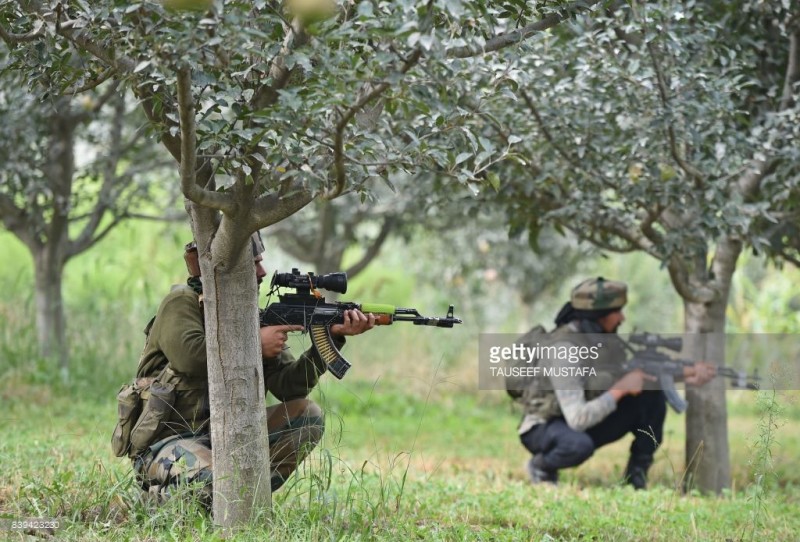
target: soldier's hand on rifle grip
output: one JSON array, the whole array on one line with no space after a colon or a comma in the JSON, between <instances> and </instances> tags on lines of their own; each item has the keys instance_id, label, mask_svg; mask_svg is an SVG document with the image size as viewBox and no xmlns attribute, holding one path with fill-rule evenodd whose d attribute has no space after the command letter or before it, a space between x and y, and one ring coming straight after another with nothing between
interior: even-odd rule
<instances>
[{"instance_id":1,"label":"soldier's hand on rifle grip","mask_svg":"<svg viewBox=\"0 0 800 542\"><path fill-rule=\"evenodd\" d=\"M698 361L692 366L685 367L683 373L685 383L691 385L700 386L712 380L716 375L717 370L715 365L713 364L702 361Z\"/></svg>"},{"instance_id":2,"label":"soldier's hand on rifle grip","mask_svg":"<svg viewBox=\"0 0 800 542\"><path fill-rule=\"evenodd\" d=\"M303 331L304 327L300 325L276 325L272 326L265 326L260 328L260 335L262 354L263 358L268 358L277 357L286 346L286 342L288 338L288 333L295 331Z\"/></svg>"},{"instance_id":3,"label":"soldier's hand on rifle grip","mask_svg":"<svg viewBox=\"0 0 800 542\"><path fill-rule=\"evenodd\" d=\"M343 318L344 322L341 324L335 324L330 327L331 334L337 336L347 336L358 335L372 328L376 325L376 321L375 317L371 312L368 316L356 309L344 311Z\"/></svg>"},{"instance_id":4,"label":"soldier's hand on rifle grip","mask_svg":"<svg viewBox=\"0 0 800 542\"><path fill-rule=\"evenodd\" d=\"M640 394L644 387L646 381L656 381L657 378L644 372L640 369L636 369L627 373L614 384L609 391L617 402L627 395L631 395L635 396Z\"/></svg>"}]
</instances>

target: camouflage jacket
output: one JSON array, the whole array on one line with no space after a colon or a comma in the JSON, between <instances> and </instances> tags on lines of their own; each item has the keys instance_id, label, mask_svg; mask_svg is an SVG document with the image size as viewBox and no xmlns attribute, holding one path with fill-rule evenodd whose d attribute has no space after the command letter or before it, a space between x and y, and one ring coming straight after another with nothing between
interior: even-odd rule
<instances>
[{"instance_id":1,"label":"camouflage jacket","mask_svg":"<svg viewBox=\"0 0 800 542\"><path fill-rule=\"evenodd\" d=\"M551 376L537 376L523 393L522 400L524 414L518 429L519 434L523 434L535 426L554 418L563 417L572 429L583 431L597 424L616 409L616 402L611 394L607 391L622 374L620 366L625 361L624 352L616 334L600 334L582 335L576 320L552 331L550 345L557 347L590 347L593 339L601 338L604 347L598 349L599 357L589 362L583 360L576 364L565 357L546 358L539 361L538 365L544 369L551 369ZM561 368L586 367L588 375L561 373Z\"/></svg>"}]
</instances>

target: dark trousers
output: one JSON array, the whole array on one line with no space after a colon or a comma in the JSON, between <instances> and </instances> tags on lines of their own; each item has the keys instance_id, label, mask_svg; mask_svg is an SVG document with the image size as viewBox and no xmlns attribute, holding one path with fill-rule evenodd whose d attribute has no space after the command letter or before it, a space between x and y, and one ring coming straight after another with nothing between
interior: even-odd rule
<instances>
[{"instance_id":1,"label":"dark trousers","mask_svg":"<svg viewBox=\"0 0 800 542\"><path fill-rule=\"evenodd\" d=\"M599 423L585 431L577 431L569 427L563 417L555 418L532 428L520 437L523 444L531 453L537 456L537 467L549 471L578 466L594 454L595 449L618 440L631 432L634 437L630 450L631 461L636 462L646 470L652 462L654 453L662 441L663 435L663 426L666 414L666 401L662 390L643 391L639 396L626 395L617 405L617 409Z\"/></svg>"}]
</instances>

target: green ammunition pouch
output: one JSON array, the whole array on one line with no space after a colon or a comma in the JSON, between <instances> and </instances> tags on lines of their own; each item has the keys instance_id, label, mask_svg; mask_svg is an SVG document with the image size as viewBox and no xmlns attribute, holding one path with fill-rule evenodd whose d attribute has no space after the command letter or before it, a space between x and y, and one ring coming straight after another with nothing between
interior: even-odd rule
<instances>
[{"instance_id":1,"label":"green ammunition pouch","mask_svg":"<svg viewBox=\"0 0 800 542\"><path fill-rule=\"evenodd\" d=\"M171 384L163 383L158 380L154 380L147 389L142 390L140 394L143 404L141 414L130 433L130 456L136 456L143 452L163 430L166 423L172 415L175 398L175 387Z\"/></svg>"},{"instance_id":2,"label":"green ammunition pouch","mask_svg":"<svg viewBox=\"0 0 800 542\"><path fill-rule=\"evenodd\" d=\"M140 392L135 383L122 386L117 396L118 406L118 422L113 432L111 442L112 450L115 456L120 457L126 455L130 446L130 436L132 428L138 419L141 411L141 401Z\"/></svg>"},{"instance_id":3,"label":"green ammunition pouch","mask_svg":"<svg viewBox=\"0 0 800 542\"><path fill-rule=\"evenodd\" d=\"M123 386L118 395L118 422L112 436L112 450L117 457L127 455L132 458L142 453L153 443L171 435L184 434L197 434L207 426L210 418L207 382L204 378L192 378L175 373L168 365L154 377L138 378L131 384Z\"/></svg>"}]
</instances>

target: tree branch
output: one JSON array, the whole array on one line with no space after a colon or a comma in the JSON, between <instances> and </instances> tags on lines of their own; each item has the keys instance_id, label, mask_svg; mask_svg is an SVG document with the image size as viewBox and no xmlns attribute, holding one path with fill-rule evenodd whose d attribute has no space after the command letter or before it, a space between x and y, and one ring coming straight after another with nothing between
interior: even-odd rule
<instances>
[{"instance_id":1,"label":"tree branch","mask_svg":"<svg viewBox=\"0 0 800 542\"><path fill-rule=\"evenodd\" d=\"M33 251L34 248L38 248L41 244L35 234L32 233L30 228L26 227L28 222L27 218L28 214L26 210L17 207L8 195L0 193L0 219L6 228L13 233L28 247Z\"/></svg>"},{"instance_id":2,"label":"tree branch","mask_svg":"<svg viewBox=\"0 0 800 542\"><path fill-rule=\"evenodd\" d=\"M114 75L115 71L113 68L108 68L94 78L84 83L82 86L78 87L65 89L63 93L65 95L76 95L95 88L109 79Z\"/></svg>"},{"instance_id":3,"label":"tree branch","mask_svg":"<svg viewBox=\"0 0 800 542\"><path fill-rule=\"evenodd\" d=\"M653 225L663 213L664 209L660 204L657 204L654 209L645 209L646 216L642 220L640 224L640 229L645 237L655 245L661 245L663 242L663 236L654 229Z\"/></svg>"},{"instance_id":4,"label":"tree branch","mask_svg":"<svg viewBox=\"0 0 800 542\"><path fill-rule=\"evenodd\" d=\"M199 205L211 208L230 215L235 213L236 207L231 197L225 194L206 190L198 185L196 173L197 169L196 147L195 112L191 86L191 70L186 66L180 66L176 72L177 97L180 121L180 151L180 179L182 192L190 200Z\"/></svg>"},{"instance_id":5,"label":"tree branch","mask_svg":"<svg viewBox=\"0 0 800 542\"><path fill-rule=\"evenodd\" d=\"M778 164L777 160L771 160L759 158L754 158L750 164L750 166L736 181L736 185L739 191L746 200L753 198L759 190L761 183L765 177L774 172Z\"/></svg>"},{"instance_id":6,"label":"tree branch","mask_svg":"<svg viewBox=\"0 0 800 542\"><path fill-rule=\"evenodd\" d=\"M796 27L789 36L789 54L784 82L783 92L778 112L784 111L794 106L794 89L800 78L800 31ZM754 158L749 167L736 181L738 191L747 199L754 197L757 193L764 178L775 170L778 165L777 160L771 160L764 158Z\"/></svg>"},{"instance_id":7,"label":"tree branch","mask_svg":"<svg viewBox=\"0 0 800 542\"><path fill-rule=\"evenodd\" d=\"M614 220L609 220L605 219L596 226L595 230L606 230L629 243L629 245L635 249L639 249L656 257L659 255L655 252L654 244L646 237L632 228L625 225Z\"/></svg>"},{"instance_id":8,"label":"tree branch","mask_svg":"<svg viewBox=\"0 0 800 542\"><path fill-rule=\"evenodd\" d=\"M68 250L69 256L75 255L89 248L93 243L92 238L106 212L109 208L108 202L112 201L111 196L114 186L118 183L117 170L121 156L122 134L125 112L124 98L119 96L114 105L114 114L111 120L111 126L109 136L109 144L108 153L105 159L102 184L100 188L95 206L90 215L89 219L80 233L75 240L69 243ZM116 83L111 87L116 91Z\"/></svg>"},{"instance_id":9,"label":"tree branch","mask_svg":"<svg viewBox=\"0 0 800 542\"><path fill-rule=\"evenodd\" d=\"M453 58L467 58L497 51L524 41L538 33L556 26L576 13L590 11L592 7L603 0L584 0L573 2L558 13L551 14L536 22L510 32L500 34L486 41L485 45L471 45L450 48L446 52L446 57Z\"/></svg>"},{"instance_id":10,"label":"tree branch","mask_svg":"<svg viewBox=\"0 0 800 542\"><path fill-rule=\"evenodd\" d=\"M41 19L34 24L34 29L24 34L14 34L9 32L0 24L0 36L7 44L10 48L17 44L34 41L44 35L44 31L45 25Z\"/></svg>"},{"instance_id":11,"label":"tree branch","mask_svg":"<svg viewBox=\"0 0 800 542\"><path fill-rule=\"evenodd\" d=\"M284 88L288 84L293 70L286 69L284 60L293 50L306 44L309 38L299 18L295 18L291 25L287 25L289 31L287 33L280 51L272 63L269 74L270 85L265 85L256 90L251 100L251 109L256 110L263 109L275 103L278 97L278 91Z\"/></svg>"},{"instance_id":12,"label":"tree branch","mask_svg":"<svg viewBox=\"0 0 800 542\"><path fill-rule=\"evenodd\" d=\"M336 183L334 188L323 193L321 197L325 199L333 199L341 195L346 184L346 173L344 143L344 131L349 123L364 106L377 98L392 86L389 82L384 82L377 85L369 92L365 94L342 115L336 126L334 141L334 170ZM405 74L418 62L422 55L421 49L417 48L412 53L404 62L398 73Z\"/></svg>"},{"instance_id":13,"label":"tree branch","mask_svg":"<svg viewBox=\"0 0 800 542\"><path fill-rule=\"evenodd\" d=\"M256 199L251 213L252 219L251 223L252 231L263 228L280 221L298 211L313 200L313 196L310 190L306 187L296 186L294 190L290 190L286 195L273 194L266 194L261 196Z\"/></svg>"},{"instance_id":14,"label":"tree branch","mask_svg":"<svg viewBox=\"0 0 800 542\"><path fill-rule=\"evenodd\" d=\"M713 291L706 287L701 287L693 286L684 262L679 257L672 255L667 262L667 268L673 285L680 296L686 301L694 303L708 303L714 300L715 296Z\"/></svg>"},{"instance_id":15,"label":"tree branch","mask_svg":"<svg viewBox=\"0 0 800 542\"><path fill-rule=\"evenodd\" d=\"M354 277L364 270L379 253L383 245L391 232L394 228L396 223L395 217L385 217L379 233L370 245L362 257L353 265L349 267L346 271L348 277Z\"/></svg>"},{"instance_id":16,"label":"tree branch","mask_svg":"<svg viewBox=\"0 0 800 542\"><path fill-rule=\"evenodd\" d=\"M800 29L797 28L798 24L794 24L795 28L790 35L789 40L789 52L783 89L780 105L780 110L784 111L793 106L794 102L795 86L800 78Z\"/></svg>"},{"instance_id":17,"label":"tree branch","mask_svg":"<svg viewBox=\"0 0 800 542\"><path fill-rule=\"evenodd\" d=\"M524 90L520 90L520 94L533 115L536 122L546 140L566 162L572 166L577 170L583 170L582 166L578 160L571 156L558 144L552 136L548 128L541 117L537 108L534 102Z\"/></svg>"},{"instance_id":18,"label":"tree branch","mask_svg":"<svg viewBox=\"0 0 800 542\"><path fill-rule=\"evenodd\" d=\"M114 217L112 221L104 226L96 235L86 240L86 242L82 245L82 249L78 251L70 250L65 256L65 262L69 259L82 251L88 250L89 249L100 241L112 230L128 216L126 215L120 215L115 217Z\"/></svg>"},{"instance_id":19,"label":"tree branch","mask_svg":"<svg viewBox=\"0 0 800 542\"><path fill-rule=\"evenodd\" d=\"M673 158L682 170L694 180L696 186L700 188L705 175L685 159L679 149L673 121L671 117L667 125L667 133L670 144L670 151ZM660 99L665 111L669 111L671 106L668 94L668 86L662 68L655 50L655 46L653 41L648 41L646 46L656 75L658 86Z\"/></svg>"},{"instance_id":20,"label":"tree branch","mask_svg":"<svg viewBox=\"0 0 800 542\"><path fill-rule=\"evenodd\" d=\"M79 48L85 50L90 54L107 65L112 72L126 73L132 73L137 63L131 58L124 55L117 54L115 50L105 48L82 33L72 31L71 21L63 21L55 26L59 34ZM156 94L140 86L135 89L134 93L139 97L142 108L150 122L156 125L170 126L171 124L165 113L166 99L160 113L156 113L153 103ZM167 130L162 130L161 137L162 141L168 150L176 160L180 161L180 139L170 135Z\"/></svg>"}]
</instances>

